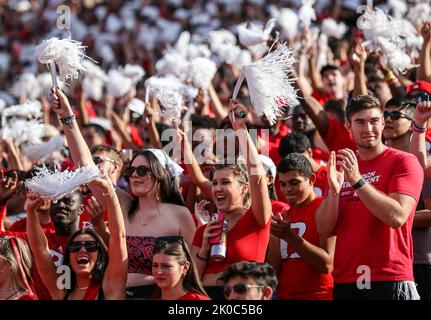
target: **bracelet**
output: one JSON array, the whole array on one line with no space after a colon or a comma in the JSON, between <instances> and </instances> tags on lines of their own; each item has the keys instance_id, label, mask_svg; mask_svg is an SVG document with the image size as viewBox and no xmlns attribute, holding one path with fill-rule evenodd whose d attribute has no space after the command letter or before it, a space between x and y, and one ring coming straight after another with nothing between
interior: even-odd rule
<instances>
[{"instance_id":1,"label":"bracelet","mask_svg":"<svg viewBox=\"0 0 431 320\"><path fill-rule=\"evenodd\" d=\"M68 116L61 118L60 119L61 122L66 125L71 129L72 129L72 121L77 118L76 117L75 115L70 115L72 116Z\"/></svg>"},{"instance_id":2,"label":"bracelet","mask_svg":"<svg viewBox=\"0 0 431 320\"><path fill-rule=\"evenodd\" d=\"M351 187L356 190L360 188L367 183L365 181L363 178L361 178Z\"/></svg>"},{"instance_id":3,"label":"bracelet","mask_svg":"<svg viewBox=\"0 0 431 320\"><path fill-rule=\"evenodd\" d=\"M385 81L389 81L394 79L395 78L396 78L393 72L391 71L389 71L385 76Z\"/></svg>"},{"instance_id":4,"label":"bracelet","mask_svg":"<svg viewBox=\"0 0 431 320\"><path fill-rule=\"evenodd\" d=\"M414 121L412 125L412 130L416 132L423 133L425 133L427 130L427 128L425 127L418 126Z\"/></svg>"},{"instance_id":5,"label":"bracelet","mask_svg":"<svg viewBox=\"0 0 431 320\"><path fill-rule=\"evenodd\" d=\"M202 261L208 261L208 258L204 258L200 257L198 252L197 251L196 256L197 258Z\"/></svg>"}]
</instances>

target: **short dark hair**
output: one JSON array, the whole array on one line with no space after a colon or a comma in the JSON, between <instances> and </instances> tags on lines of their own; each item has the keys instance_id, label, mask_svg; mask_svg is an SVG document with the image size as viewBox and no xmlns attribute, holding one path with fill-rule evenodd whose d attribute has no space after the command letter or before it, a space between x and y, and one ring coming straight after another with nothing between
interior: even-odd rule
<instances>
[{"instance_id":1,"label":"short dark hair","mask_svg":"<svg viewBox=\"0 0 431 320\"><path fill-rule=\"evenodd\" d=\"M325 104L323 108L327 112L333 113L340 121L343 125L346 121L346 111L347 101L344 99L329 99Z\"/></svg>"},{"instance_id":2,"label":"short dark hair","mask_svg":"<svg viewBox=\"0 0 431 320\"><path fill-rule=\"evenodd\" d=\"M216 122L215 119L207 116L202 116L194 114L192 115L191 115L190 119L192 123L192 127L196 129L204 128L207 129L215 129L218 127Z\"/></svg>"},{"instance_id":3,"label":"short dark hair","mask_svg":"<svg viewBox=\"0 0 431 320\"><path fill-rule=\"evenodd\" d=\"M281 157L284 158L289 154L294 153L304 153L310 149L311 149L311 144L309 139L304 133L300 132L292 132L286 136L281 139L278 150Z\"/></svg>"},{"instance_id":4,"label":"short dark hair","mask_svg":"<svg viewBox=\"0 0 431 320\"><path fill-rule=\"evenodd\" d=\"M297 153L288 154L284 159L283 158L277 166L277 172L281 173L285 173L291 171L297 170L301 176L306 177L304 178L309 178L313 171L310 163L304 154Z\"/></svg>"},{"instance_id":5,"label":"short dark hair","mask_svg":"<svg viewBox=\"0 0 431 320\"><path fill-rule=\"evenodd\" d=\"M263 263L251 261L244 261L232 264L226 268L223 274L219 279L225 284L232 278L238 276L244 278L252 278L256 280L256 282L266 287L271 287L275 291L278 284L278 280L275 272L273 267L267 263Z\"/></svg>"},{"instance_id":6,"label":"short dark hair","mask_svg":"<svg viewBox=\"0 0 431 320\"><path fill-rule=\"evenodd\" d=\"M94 128L95 132L101 137L105 139L107 138L107 134L105 129L101 126L99 124L93 123L88 123L83 126L83 129L90 128Z\"/></svg>"},{"instance_id":7,"label":"short dark hair","mask_svg":"<svg viewBox=\"0 0 431 320\"><path fill-rule=\"evenodd\" d=\"M116 162L118 164L122 167L124 160L122 155L120 151L116 148L111 146L105 145L96 145L91 148L91 154L93 154L99 152L104 152L110 154L110 155Z\"/></svg>"},{"instance_id":8,"label":"short dark hair","mask_svg":"<svg viewBox=\"0 0 431 320\"><path fill-rule=\"evenodd\" d=\"M320 71L320 75L323 76L325 72L330 71L337 70L341 73L342 73L342 69L339 66L331 64L326 64L328 65L323 66Z\"/></svg>"},{"instance_id":9,"label":"short dark hair","mask_svg":"<svg viewBox=\"0 0 431 320\"><path fill-rule=\"evenodd\" d=\"M363 110L368 109L376 108L383 112L383 109L381 105L379 100L375 97L370 95L360 95L355 97L354 97L350 100L349 101L346 110L346 116L349 123L351 123L351 117L355 114Z\"/></svg>"},{"instance_id":10,"label":"short dark hair","mask_svg":"<svg viewBox=\"0 0 431 320\"><path fill-rule=\"evenodd\" d=\"M399 98L398 97L394 97L387 101L385 108L394 107L398 107L399 111L403 110L405 114L406 114L411 118L415 117L414 116L415 111L417 102L415 100Z\"/></svg>"}]
</instances>

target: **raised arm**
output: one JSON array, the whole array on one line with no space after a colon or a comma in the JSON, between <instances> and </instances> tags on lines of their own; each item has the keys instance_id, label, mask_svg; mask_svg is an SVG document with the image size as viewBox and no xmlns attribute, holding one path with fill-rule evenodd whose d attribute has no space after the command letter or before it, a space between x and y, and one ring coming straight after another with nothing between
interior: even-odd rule
<instances>
[{"instance_id":1,"label":"raised arm","mask_svg":"<svg viewBox=\"0 0 431 320\"><path fill-rule=\"evenodd\" d=\"M367 53L365 47L361 43L357 43L352 49L350 53L350 63L354 72L354 96L364 95L368 95L368 92L366 84L365 67L365 62L367 58Z\"/></svg>"},{"instance_id":2,"label":"raised arm","mask_svg":"<svg viewBox=\"0 0 431 320\"><path fill-rule=\"evenodd\" d=\"M415 110L412 137L411 136L410 152L414 154L418 158L419 162L424 169L427 170L429 166L428 161L426 146L426 137L427 125L428 121L431 116L431 102L427 101L418 103ZM427 178L429 176L426 174Z\"/></svg>"},{"instance_id":3,"label":"raised arm","mask_svg":"<svg viewBox=\"0 0 431 320\"><path fill-rule=\"evenodd\" d=\"M226 109L221 102L217 93L212 83L209 86L208 90L210 98L212 102L212 109L215 113L217 118L217 120L219 123L224 119L225 119L228 114Z\"/></svg>"},{"instance_id":4,"label":"raised arm","mask_svg":"<svg viewBox=\"0 0 431 320\"><path fill-rule=\"evenodd\" d=\"M63 300L65 292L57 286L57 277L56 268L50 253L50 250L46 236L43 231L38 218L35 208L42 203L42 199L36 193L29 193L27 196L26 206L27 212L27 219L26 224L28 236L28 240L38 271L43 282L50 294L52 299L57 300Z\"/></svg>"},{"instance_id":5,"label":"raised arm","mask_svg":"<svg viewBox=\"0 0 431 320\"><path fill-rule=\"evenodd\" d=\"M270 221L272 214L272 208L269 196L269 193L266 181L266 174L256 148L246 127L245 118L239 118L240 111L241 112L247 113L247 109L236 100L230 102L229 111L229 116L230 120L238 138L240 149L246 160L247 168L249 176L249 184L251 196L251 209L258 224L262 227L266 225Z\"/></svg>"},{"instance_id":6,"label":"raised arm","mask_svg":"<svg viewBox=\"0 0 431 320\"><path fill-rule=\"evenodd\" d=\"M102 286L106 299L112 299L119 300L124 299L125 288L127 279L128 255L126 241L126 235L123 215L115 189L115 188L108 177L98 178L91 183L92 186L99 189L105 199L105 203L108 214L108 219L110 235L109 240L109 262L103 278Z\"/></svg>"},{"instance_id":7,"label":"raised arm","mask_svg":"<svg viewBox=\"0 0 431 320\"><path fill-rule=\"evenodd\" d=\"M417 74L417 80L419 80L431 82L431 21L424 23L421 32L423 38L423 42L422 47L420 53L419 62L420 66L418 67Z\"/></svg>"},{"instance_id":8,"label":"raised arm","mask_svg":"<svg viewBox=\"0 0 431 320\"><path fill-rule=\"evenodd\" d=\"M193 183L194 184L199 187L208 199L212 199L212 182L204 175L196 158L193 153L192 146L187 136L187 133L182 132L181 130L177 130L179 135L180 135L183 142L184 157L184 161L185 165Z\"/></svg>"},{"instance_id":9,"label":"raised arm","mask_svg":"<svg viewBox=\"0 0 431 320\"><path fill-rule=\"evenodd\" d=\"M84 166L94 164L91 153L81 133L77 123L76 118L68 100L64 93L56 87L51 94L51 105L53 109L57 114L62 122L62 124L64 131L72 157L72 159L75 165ZM63 123L69 118L68 124Z\"/></svg>"},{"instance_id":10,"label":"raised arm","mask_svg":"<svg viewBox=\"0 0 431 320\"><path fill-rule=\"evenodd\" d=\"M344 178L344 173L342 170L338 171L336 167L336 155L334 151L332 151L328 163L328 170L327 179L329 188L328 193L326 197L322 202L316 213L315 217L317 229L318 233L323 237L328 237L334 234L336 227L338 219L338 209L339 195Z\"/></svg>"}]
</instances>

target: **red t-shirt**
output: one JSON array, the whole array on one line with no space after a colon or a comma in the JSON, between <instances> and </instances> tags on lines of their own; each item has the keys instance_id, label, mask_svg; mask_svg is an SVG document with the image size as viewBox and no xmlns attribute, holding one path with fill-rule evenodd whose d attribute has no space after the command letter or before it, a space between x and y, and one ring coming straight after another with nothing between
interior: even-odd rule
<instances>
[{"instance_id":1,"label":"red t-shirt","mask_svg":"<svg viewBox=\"0 0 431 320\"><path fill-rule=\"evenodd\" d=\"M284 202L273 200L271 200L272 210L272 212L274 216L278 216L278 214L282 214L284 212L289 210L290 208L289 204L288 204Z\"/></svg>"},{"instance_id":2,"label":"red t-shirt","mask_svg":"<svg viewBox=\"0 0 431 320\"><path fill-rule=\"evenodd\" d=\"M244 216L240 218L233 228L228 232L227 239L227 244L226 257L224 261L215 261L209 260L206 267L204 274L215 274L224 271L226 267L234 263L244 261L249 261L264 262L269 240L271 219L264 227L259 226L251 210L248 210ZM202 247L203 235L206 225L203 225L197 229L193 241L193 246Z\"/></svg>"},{"instance_id":3,"label":"red t-shirt","mask_svg":"<svg viewBox=\"0 0 431 320\"><path fill-rule=\"evenodd\" d=\"M353 150L357 150L357 146L350 131L344 126L343 126L339 120L328 116L328 130L325 136L321 136L330 151L338 151L339 149L348 148Z\"/></svg>"},{"instance_id":4,"label":"red t-shirt","mask_svg":"<svg viewBox=\"0 0 431 320\"><path fill-rule=\"evenodd\" d=\"M279 278L278 294L278 298L284 300L324 300L332 300L333 280L331 274L323 274L316 269L285 243L287 242L282 240L281 245L283 261ZM291 228L300 236L305 240L316 246L320 247L320 243L315 220L315 213L323 200L322 196L317 198L304 207L293 207L287 212L291 220Z\"/></svg>"},{"instance_id":5,"label":"red t-shirt","mask_svg":"<svg viewBox=\"0 0 431 320\"><path fill-rule=\"evenodd\" d=\"M38 300L37 297L33 296L35 295L27 294L25 294L21 296L16 300Z\"/></svg>"},{"instance_id":6,"label":"red t-shirt","mask_svg":"<svg viewBox=\"0 0 431 320\"><path fill-rule=\"evenodd\" d=\"M207 296L203 295L190 291L187 292L187 293L182 296L183 297L178 298L178 300L212 300Z\"/></svg>"},{"instance_id":7,"label":"red t-shirt","mask_svg":"<svg viewBox=\"0 0 431 320\"><path fill-rule=\"evenodd\" d=\"M23 218L15 222L8 231L19 232L26 232L26 217ZM49 224L41 224L41 227L44 229L55 229L55 227L52 222L47 223Z\"/></svg>"},{"instance_id":8,"label":"red t-shirt","mask_svg":"<svg viewBox=\"0 0 431 320\"><path fill-rule=\"evenodd\" d=\"M315 91L313 91L312 96L319 102L322 107L326 104L327 101L333 98L333 95L327 93Z\"/></svg>"},{"instance_id":9,"label":"red t-shirt","mask_svg":"<svg viewBox=\"0 0 431 320\"><path fill-rule=\"evenodd\" d=\"M414 207L405 224L399 228L392 228L370 212L347 181L340 190L339 209L336 232L337 236L333 275L336 283L355 283L364 272L362 266L370 269L371 281L413 281L413 274L412 269L413 257L412 237L411 232L415 209ZM391 193L398 193L410 196L418 201L421 192L423 180L423 170L415 156L392 148L387 148L378 156L372 160L364 161L358 159L359 168L363 178L377 189L387 195Z\"/></svg>"},{"instance_id":10,"label":"red t-shirt","mask_svg":"<svg viewBox=\"0 0 431 320\"><path fill-rule=\"evenodd\" d=\"M47 238L50 251L54 263L57 268L62 264L63 258L63 253L65 252L67 244L69 237L61 237L57 235L53 229L45 229L44 232ZM36 294L40 300L50 300L51 298L49 293L42 281L38 272L35 264L34 263L33 276L33 283ZM5 236L9 236L18 237L23 239L28 242L28 236L26 232L20 232L0 231L0 237Z\"/></svg>"},{"instance_id":11,"label":"red t-shirt","mask_svg":"<svg viewBox=\"0 0 431 320\"><path fill-rule=\"evenodd\" d=\"M327 176L327 167L325 166L321 166L315 173L316 177L316 180L314 184L314 191L318 196L322 196L322 197L326 196L329 186L328 187Z\"/></svg>"}]
</instances>

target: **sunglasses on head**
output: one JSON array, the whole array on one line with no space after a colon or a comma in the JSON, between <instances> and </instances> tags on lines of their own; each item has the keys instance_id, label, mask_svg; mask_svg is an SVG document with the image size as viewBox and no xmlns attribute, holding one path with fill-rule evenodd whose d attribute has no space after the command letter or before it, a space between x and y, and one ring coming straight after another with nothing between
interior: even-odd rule
<instances>
[{"instance_id":1,"label":"sunglasses on head","mask_svg":"<svg viewBox=\"0 0 431 320\"><path fill-rule=\"evenodd\" d=\"M72 252L78 252L80 251L83 246L87 252L95 252L97 251L99 246L97 242L95 241L73 241L69 246L69 251Z\"/></svg>"},{"instance_id":2,"label":"sunglasses on head","mask_svg":"<svg viewBox=\"0 0 431 320\"><path fill-rule=\"evenodd\" d=\"M115 164L116 164L115 160L108 158L98 156L94 156L96 157L93 157L93 162L97 165L103 161L107 161L112 163Z\"/></svg>"},{"instance_id":3,"label":"sunglasses on head","mask_svg":"<svg viewBox=\"0 0 431 320\"><path fill-rule=\"evenodd\" d=\"M393 120L399 120L401 118L405 118L411 121L412 119L407 115L399 111L391 111L393 112L384 111L383 115L385 120L389 117Z\"/></svg>"},{"instance_id":4,"label":"sunglasses on head","mask_svg":"<svg viewBox=\"0 0 431 320\"><path fill-rule=\"evenodd\" d=\"M151 168L143 165L136 167L130 166L125 169L125 176L129 178L132 176L135 171L136 171L136 174L140 177L148 176L152 175L152 173Z\"/></svg>"},{"instance_id":5,"label":"sunglasses on head","mask_svg":"<svg viewBox=\"0 0 431 320\"><path fill-rule=\"evenodd\" d=\"M155 245L157 246L161 246L165 245L169 243L176 243L183 244L183 237L179 236L162 236L164 237L159 237L155 238Z\"/></svg>"},{"instance_id":6,"label":"sunglasses on head","mask_svg":"<svg viewBox=\"0 0 431 320\"><path fill-rule=\"evenodd\" d=\"M233 290L234 292L238 294L243 295L247 293L248 289L253 288L262 288L265 286L261 285L253 285L241 283L240 283L231 287L229 286L225 286L223 290L224 294L225 297L228 298Z\"/></svg>"}]
</instances>

